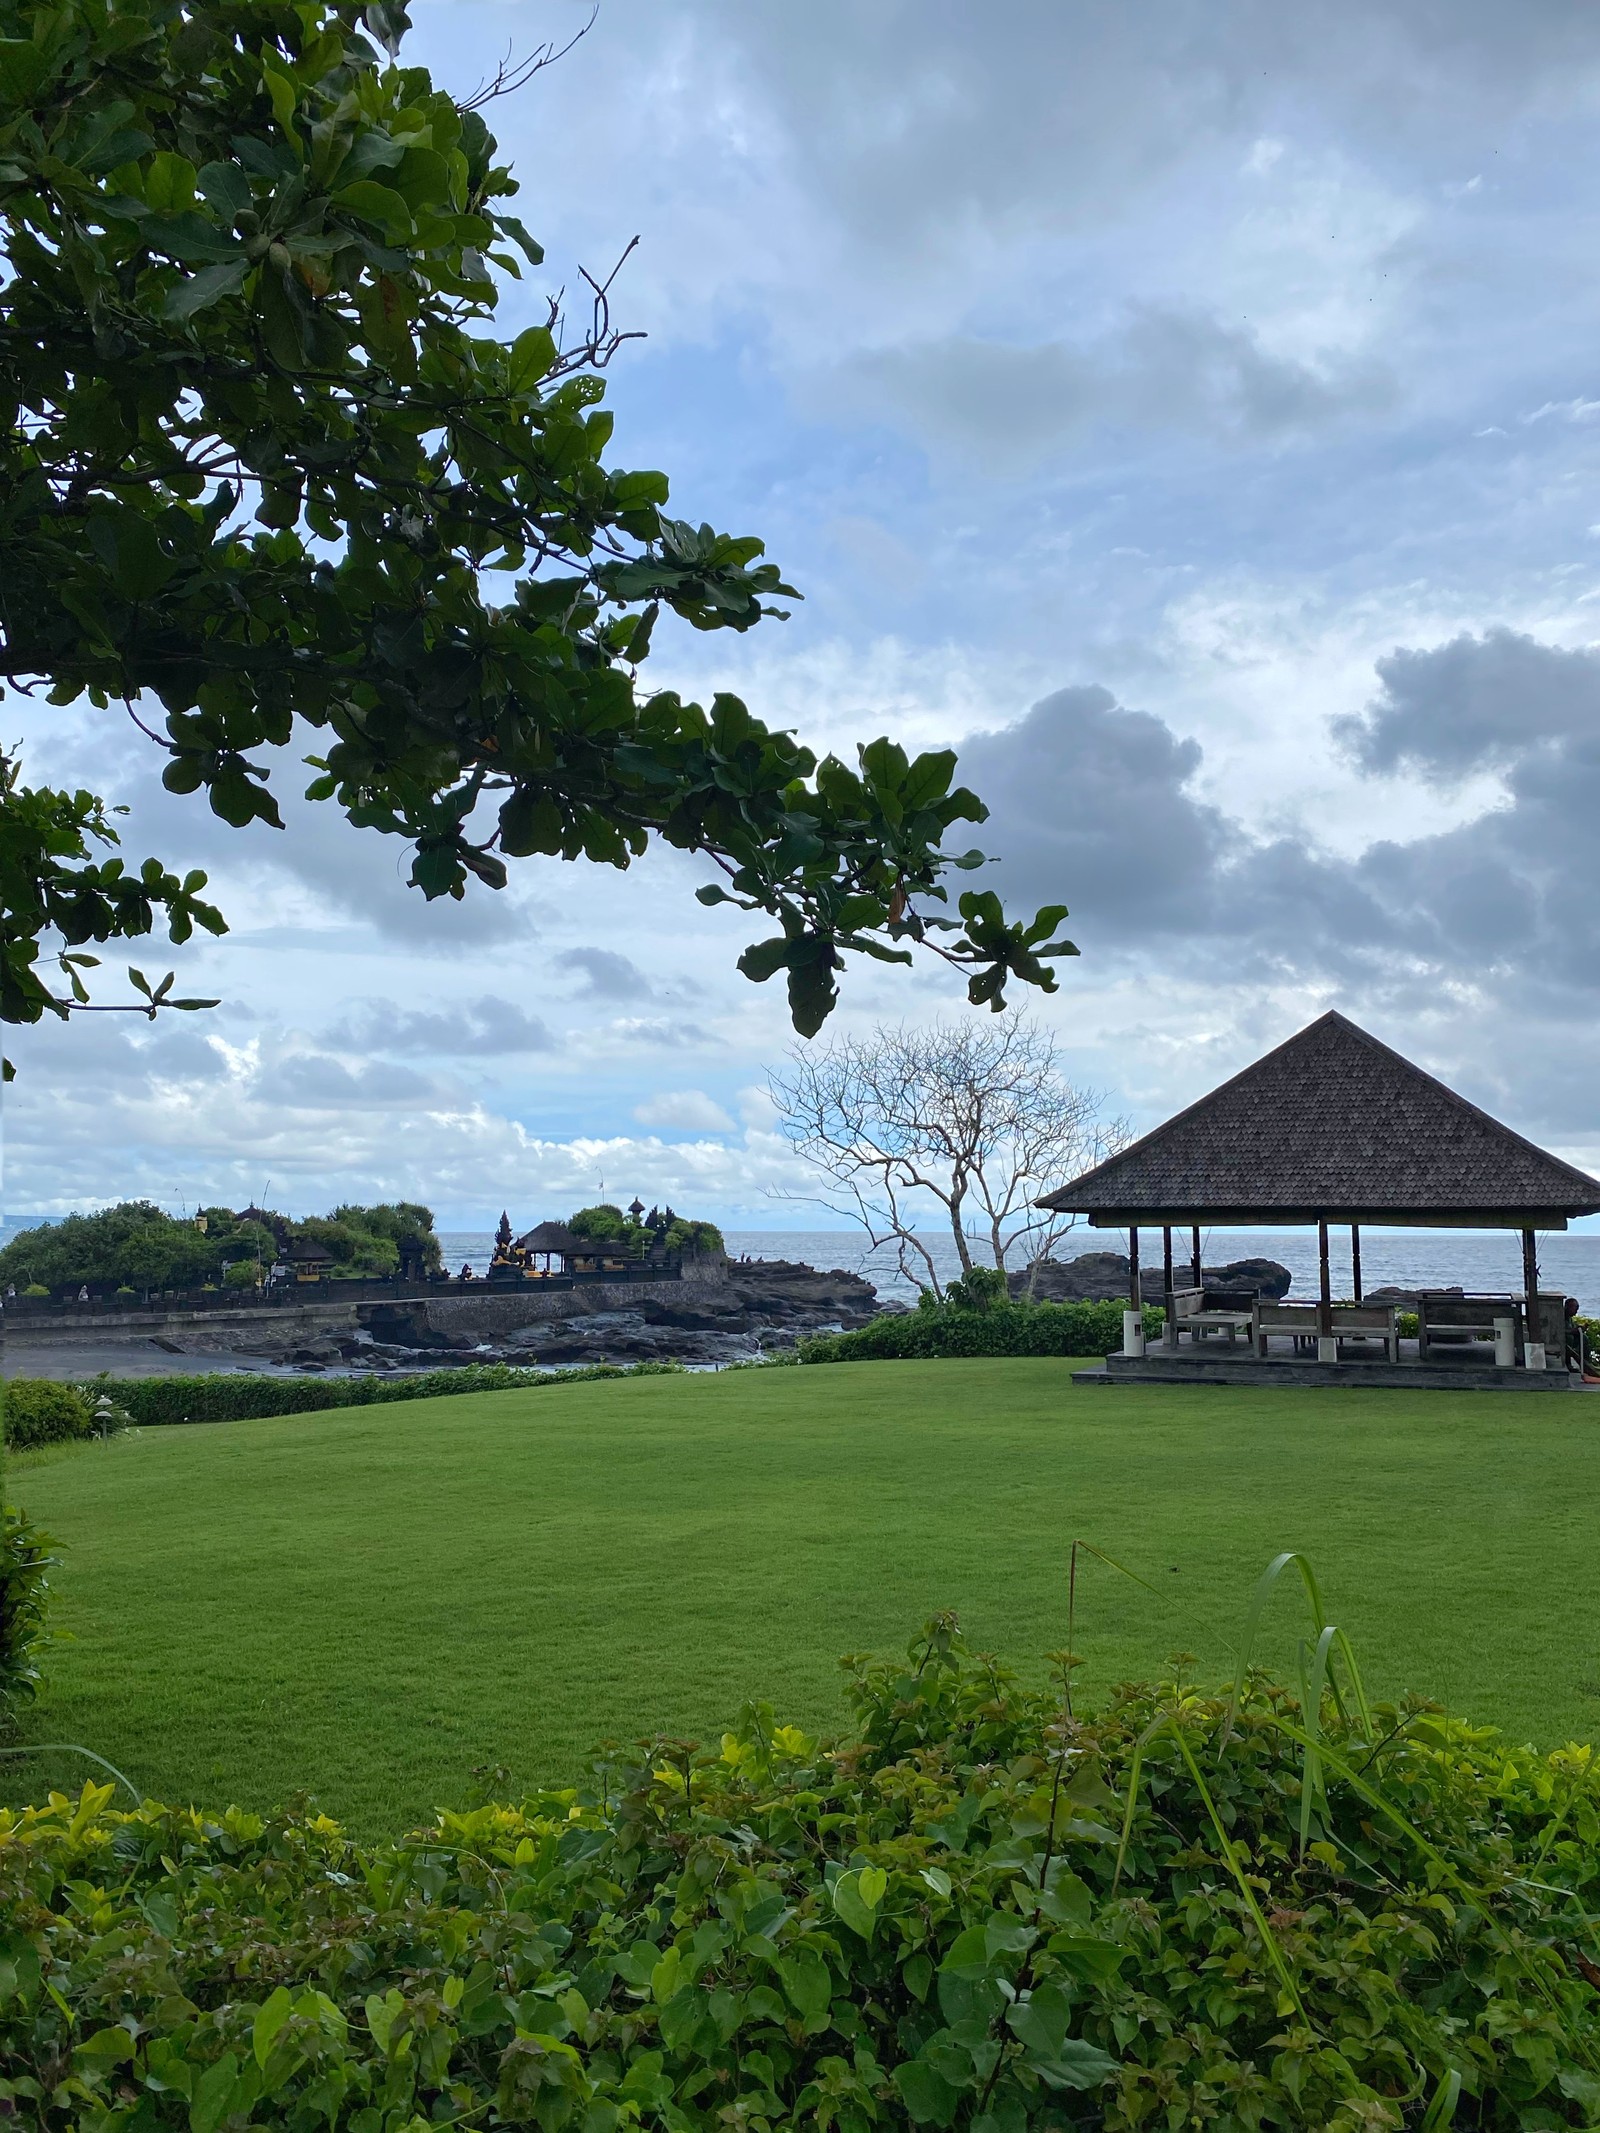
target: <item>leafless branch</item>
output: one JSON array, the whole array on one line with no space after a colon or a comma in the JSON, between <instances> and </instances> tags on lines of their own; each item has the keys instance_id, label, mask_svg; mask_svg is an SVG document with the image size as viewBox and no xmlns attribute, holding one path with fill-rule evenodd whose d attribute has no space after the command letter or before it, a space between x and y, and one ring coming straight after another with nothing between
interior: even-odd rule
<instances>
[{"instance_id":1,"label":"leafless branch","mask_svg":"<svg viewBox=\"0 0 1600 2133\"><path fill-rule=\"evenodd\" d=\"M785 1067L769 1076L769 1088L791 1146L823 1177L818 1202L860 1224L874 1245L896 1242L903 1273L941 1294L935 1261L917 1225L935 1219L947 1230L964 1273L980 1258L997 1267L1037 1265L1072 1223L1034 1205L1040 1195L1126 1143L1126 1126L1103 1118L1100 1093L1075 1087L1062 1076L1053 1042L1041 1027L1015 1015L989 1021L942 1022L922 1028L879 1029L866 1038L843 1038L824 1048L795 1047Z\"/></svg>"},{"instance_id":2,"label":"leafless branch","mask_svg":"<svg viewBox=\"0 0 1600 2133\"><path fill-rule=\"evenodd\" d=\"M538 46L524 58L514 60L512 45L508 42L505 55L492 76L482 81L470 97L459 103L458 108L464 112L477 110L499 97L515 94L528 85L540 71L566 57L594 26L599 10L597 3L585 24L558 50L551 39Z\"/></svg>"}]
</instances>

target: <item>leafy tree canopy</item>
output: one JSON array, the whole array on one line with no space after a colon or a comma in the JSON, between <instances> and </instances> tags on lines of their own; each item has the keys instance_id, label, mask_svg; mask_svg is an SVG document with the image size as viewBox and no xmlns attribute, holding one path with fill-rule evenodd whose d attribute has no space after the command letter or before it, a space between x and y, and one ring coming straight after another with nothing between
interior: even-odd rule
<instances>
[{"instance_id":1,"label":"leafy tree canopy","mask_svg":"<svg viewBox=\"0 0 1600 2133\"><path fill-rule=\"evenodd\" d=\"M173 1218L148 1201L138 1201L22 1231L0 1251L0 1284L57 1288L87 1284L149 1290L186 1289L220 1281L230 1265L271 1265L288 1237L306 1235L331 1251L336 1275L385 1275L398 1271L401 1242L415 1240L430 1271L442 1263L430 1209L410 1203L338 1207L330 1217L296 1222L260 1209L266 1220L246 1220L227 1208L208 1207L193 1218Z\"/></svg>"},{"instance_id":2,"label":"leafy tree canopy","mask_svg":"<svg viewBox=\"0 0 1600 2133\"><path fill-rule=\"evenodd\" d=\"M611 1203L602 1203L576 1211L566 1225L575 1235L601 1242L613 1241L627 1247L641 1258L658 1242L671 1251L723 1251L724 1241L716 1224L677 1216L670 1208L664 1215L653 1209L649 1218L636 1219Z\"/></svg>"},{"instance_id":3,"label":"leafy tree canopy","mask_svg":"<svg viewBox=\"0 0 1600 2133\"><path fill-rule=\"evenodd\" d=\"M972 998L999 1007L1009 976L1051 990L1059 907L1013 923L990 892L968 892L946 916L946 876L981 859L944 850L946 832L986 814L945 751L916 757L877 739L849 766L766 728L731 694L702 707L638 680L662 610L702 630L751 628L791 594L759 542L671 516L665 475L609 465L603 372L619 344L603 286L576 330L555 310L507 340L492 331L501 286L543 255L508 205L517 188L480 113L396 61L403 7L240 0L0 0L0 584L0 679L66 702L125 703L168 756L164 779L235 825L281 820L258 750L287 745L297 720L320 735L310 794L412 847L411 881L429 898L505 883L508 860L539 853L625 866L655 839L709 857L723 877L698 893L777 921L740 964L758 982L785 972L794 1023L810 1034L829 1013L846 952L904 961L919 941L966 969ZM6 895L3 1017L21 1023L74 1008L38 971L52 934L66 953L166 923L175 940L222 920L197 897L205 878L150 864L130 878L88 851L111 831L94 795L32 794L9 778L0 809L26 826L35 874Z\"/></svg>"}]
</instances>

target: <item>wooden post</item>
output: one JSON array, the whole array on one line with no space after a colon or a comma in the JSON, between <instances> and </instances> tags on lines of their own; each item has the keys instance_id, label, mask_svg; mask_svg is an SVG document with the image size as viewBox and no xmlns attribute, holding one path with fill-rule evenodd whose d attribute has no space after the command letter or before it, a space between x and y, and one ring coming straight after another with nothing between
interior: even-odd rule
<instances>
[{"instance_id":1,"label":"wooden post","mask_svg":"<svg viewBox=\"0 0 1600 2133\"><path fill-rule=\"evenodd\" d=\"M1319 1343L1331 1341L1333 1334L1329 1242L1328 1224L1325 1219L1319 1219L1318 1232L1320 1292ZM1330 1359L1324 1354L1321 1359Z\"/></svg>"},{"instance_id":2,"label":"wooden post","mask_svg":"<svg viewBox=\"0 0 1600 2133\"><path fill-rule=\"evenodd\" d=\"M1202 1269L1201 1238L1199 1225L1194 1225L1191 1231L1192 1280L1194 1287L1198 1289L1201 1285Z\"/></svg>"},{"instance_id":3,"label":"wooden post","mask_svg":"<svg viewBox=\"0 0 1600 2133\"><path fill-rule=\"evenodd\" d=\"M1522 1248L1525 1301L1524 1361L1528 1364L1528 1350L1540 1344L1540 1319L1538 1301L1538 1269L1535 1231L1529 1228L1522 1231Z\"/></svg>"},{"instance_id":4,"label":"wooden post","mask_svg":"<svg viewBox=\"0 0 1600 2133\"><path fill-rule=\"evenodd\" d=\"M1360 1229L1358 1224L1351 1224L1351 1244L1353 1301L1358 1304L1363 1300L1363 1287L1361 1263Z\"/></svg>"},{"instance_id":5,"label":"wooden post","mask_svg":"<svg viewBox=\"0 0 1600 2133\"><path fill-rule=\"evenodd\" d=\"M1138 1359L1146 1353L1142 1319L1142 1297L1140 1277L1137 1227L1129 1226L1129 1293L1128 1306L1123 1315L1123 1357Z\"/></svg>"},{"instance_id":6,"label":"wooden post","mask_svg":"<svg viewBox=\"0 0 1600 2133\"><path fill-rule=\"evenodd\" d=\"M1164 1319L1163 1345L1170 1348L1176 1345L1173 1263L1173 1233L1170 1225L1165 1225L1162 1230L1163 1246L1163 1297Z\"/></svg>"}]
</instances>

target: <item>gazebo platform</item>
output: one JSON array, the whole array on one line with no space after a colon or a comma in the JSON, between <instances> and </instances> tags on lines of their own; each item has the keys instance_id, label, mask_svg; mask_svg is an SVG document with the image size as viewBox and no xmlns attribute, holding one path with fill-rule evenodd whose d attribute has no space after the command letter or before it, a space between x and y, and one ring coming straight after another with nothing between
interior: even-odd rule
<instances>
[{"instance_id":1,"label":"gazebo platform","mask_svg":"<svg viewBox=\"0 0 1600 2133\"><path fill-rule=\"evenodd\" d=\"M1165 1349L1153 1345L1143 1357L1110 1355L1103 1366L1074 1371L1073 1382L1079 1385L1179 1384L1251 1387L1276 1390L1289 1388L1438 1390L1458 1392L1553 1394L1598 1390L1570 1371L1497 1368L1481 1359L1442 1363L1434 1350L1426 1364L1418 1358L1415 1341L1403 1341L1398 1364L1374 1358L1323 1363L1309 1356L1278 1355L1261 1358L1219 1342Z\"/></svg>"}]
</instances>

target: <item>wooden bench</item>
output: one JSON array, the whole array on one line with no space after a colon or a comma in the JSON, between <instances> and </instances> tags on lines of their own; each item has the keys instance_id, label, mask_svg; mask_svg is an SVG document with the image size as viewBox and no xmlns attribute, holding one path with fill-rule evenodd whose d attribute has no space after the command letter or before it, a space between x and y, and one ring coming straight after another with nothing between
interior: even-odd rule
<instances>
[{"instance_id":1,"label":"wooden bench","mask_svg":"<svg viewBox=\"0 0 1600 2133\"><path fill-rule=\"evenodd\" d=\"M1520 1353L1528 1336L1526 1298L1504 1294L1489 1295L1423 1291L1418 1299L1419 1357L1426 1361L1431 1346L1456 1346L1475 1340L1494 1341L1503 1322L1510 1321L1514 1349ZM1537 1328L1533 1337L1545 1343L1548 1368L1566 1368L1568 1337L1564 1298L1557 1293L1540 1291L1537 1297Z\"/></svg>"},{"instance_id":2,"label":"wooden bench","mask_svg":"<svg viewBox=\"0 0 1600 2133\"><path fill-rule=\"evenodd\" d=\"M1173 1291L1173 1338L1186 1331L1197 1342L1210 1332L1225 1332L1230 1345L1240 1333L1250 1332L1253 1308L1257 1300L1253 1292L1201 1287Z\"/></svg>"},{"instance_id":3,"label":"wooden bench","mask_svg":"<svg viewBox=\"0 0 1600 2133\"><path fill-rule=\"evenodd\" d=\"M1271 1334L1292 1336L1297 1350L1311 1350L1323 1335L1321 1305L1307 1301L1286 1302L1259 1300L1252 1314L1252 1340L1258 1357L1266 1358ZM1398 1313L1391 1306L1339 1304L1330 1309L1333 1340L1382 1340L1389 1362L1399 1363Z\"/></svg>"}]
</instances>

